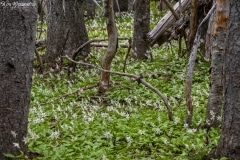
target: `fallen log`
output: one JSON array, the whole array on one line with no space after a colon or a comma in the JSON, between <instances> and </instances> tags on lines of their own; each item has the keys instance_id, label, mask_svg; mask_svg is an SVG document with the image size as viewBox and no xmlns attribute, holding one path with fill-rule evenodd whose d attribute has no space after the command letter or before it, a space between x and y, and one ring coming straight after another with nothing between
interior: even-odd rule
<instances>
[{"instance_id":1,"label":"fallen log","mask_svg":"<svg viewBox=\"0 0 240 160\"><path fill-rule=\"evenodd\" d=\"M151 46L153 46L158 39L159 37L163 35L165 31L171 27L172 27L173 23L176 22L177 19L174 16L170 10L157 24L147 35L150 47ZM173 8L175 12L175 13L179 13L180 11L182 12L189 8L190 2L192 0L181 0L181 5L180 7L179 2L176 3Z\"/></svg>"}]
</instances>

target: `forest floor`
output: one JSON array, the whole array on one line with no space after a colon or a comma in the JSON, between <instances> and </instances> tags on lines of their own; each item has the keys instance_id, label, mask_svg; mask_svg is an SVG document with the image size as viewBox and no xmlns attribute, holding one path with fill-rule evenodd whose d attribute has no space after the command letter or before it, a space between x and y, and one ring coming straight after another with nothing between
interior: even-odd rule
<instances>
[{"instance_id":1,"label":"forest floor","mask_svg":"<svg viewBox=\"0 0 240 160\"><path fill-rule=\"evenodd\" d=\"M193 82L192 94L194 110L193 124L190 128L184 124L185 119L186 109L184 92L186 77L186 69L188 60L187 55L182 56L178 54L178 47L177 42L172 41L161 46L162 47L155 46L148 51L152 54L152 59L144 61L135 61L130 58L127 59L126 72L137 75L144 74L144 79L158 89L167 96L173 112L173 121L168 121L167 111L162 101L159 96L144 86L129 78L116 75L111 75L111 79L113 83L112 88L102 97L98 96L97 91L97 87L93 87L98 83L101 74L98 70L78 65L74 76L75 80L68 80L67 71L59 67L49 70L48 74L41 75L34 71L34 75L31 96L31 106L30 108L28 137L29 149L40 154L36 159L57 160L61 159L72 160L88 159L119 160L135 159L184 160L197 160L207 153L217 144L219 137L219 129L211 129L208 135L210 140L206 142L206 130L201 128L205 120L205 111L209 90L209 72L210 62L204 60L201 54L198 55L198 60L195 67ZM107 38L105 26L105 20L101 15L94 19L86 21L89 37L90 39L97 38ZM119 37L131 37L133 33L133 19L131 14L123 14L116 17ZM105 47L92 47L90 55L88 57L88 62L97 66L101 65L101 58L106 51ZM127 49L120 47L112 64L112 70L122 72ZM158 16L152 16L151 21L153 26L159 18ZM127 40L119 42L128 44Z\"/></svg>"}]
</instances>

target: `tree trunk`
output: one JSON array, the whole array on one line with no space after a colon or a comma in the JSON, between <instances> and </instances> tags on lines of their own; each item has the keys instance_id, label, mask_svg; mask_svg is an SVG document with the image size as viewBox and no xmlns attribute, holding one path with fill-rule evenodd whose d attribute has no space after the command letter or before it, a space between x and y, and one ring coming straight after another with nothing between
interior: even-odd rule
<instances>
[{"instance_id":1,"label":"tree trunk","mask_svg":"<svg viewBox=\"0 0 240 160\"><path fill-rule=\"evenodd\" d=\"M134 8L135 13L134 14L134 25L133 44L133 52L132 56L134 59L143 60L148 58L147 53L147 51L149 48L147 37L147 33L149 32L150 22L150 0L137 0L139 1L135 1Z\"/></svg>"},{"instance_id":2,"label":"tree trunk","mask_svg":"<svg viewBox=\"0 0 240 160\"><path fill-rule=\"evenodd\" d=\"M193 43L197 29L198 23L198 0L191 0L191 8L190 23L190 33L188 39L188 48L189 46L188 50L190 51L190 48L192 48Z\"/></svg>"},{"instance_id":3,"label":"tree trunk","mask_svg":"<svg viewBox=\"0 0 240 160\"><path fill-rule=\"evenodd\" d=\"M40 16L47 15L47 4L46 0L37 0L38 2L38 13Z\"/></svg>"},{"instance_id":4,"label":"tree trunk","mask_svg":"<svg viewBox=\"0 0 240 160\"><path fill-rule=\"evenodd\" d=\"M223 88L223 56L225 52L226 42L226 28L221 28L221 27L216 29L215 33L211 33L215 34L212 40L212 53L211 58L212 56L211 67L211 84L209 98L207 106L206 119L206 125L210 127L210 126L215 127L219 126L221 122L220 119L222 106ZM218 4L216 10L217 12L216 17L220 16L222 14L227 14L228 10L223 11L224 13L221 12L221 8L225 7L227 6L222 6L227 2L220 4ZM227 21L221 23L226 23L227 26Z\"/></svg>"},{"instance_id":5,"label":"tree trunk","mask_svg":"<svg viewBox=\"0 0 240 160\"><path fill-rule=\"evenodd\" d=\"M222 1L223 0L217 0L217 4L224 3L222 10L221 15L216 22L215 26L216 32L220 28L225 28L227 24L220 23L228 18L228 14L223 14L228 12L228 5L230 4L229 22L227 26L227 42L224 63L224 76L225 74L224 83L224 104L223 115L222 128L220 140L218 145L216 149L212 151L209 155L205 157L205 159L218 158L222 157L226 157L231 160L239 160L240 154L240 126L239 128L240 120L240 69L240 31L239 33L240 27L240 1L236 0L229 0L231 1L226 0Z\"/></svg>"},{"instance_id":6,"label":"tree trunk","mask_svg":"<svg viewBox=\"0 0 240 160\"><path fill-rule=\"evenodd\" d=\"M113 7L115 12L127 12L128 10L128 0L113 0Z\"/></svg>"},{"instance_id":7,"label":"tree trunk","mask_svg":"<svg viewBox=\"0 0 240 160\"><path fill-rule=\"evenodd\" d=\"M64 56L62 55L67 55L71 56L72 52L81 45L85 42L88 41L88 37L85 25L84 20L82 9L82 5L83 1L81 0L48 0L47 8L49 12L47 20L48 27L47 34L47 41L46 54L44 58L44 62L49 63L54 63L57 57ZM82 55L87 55L90 50L89 46L83 49Z\"/></svg>"},{"instance_id":8,"label":"tree trunk","mask_svg":"<svg viewBox=\"0 0 240 160\"><path fill-rule=\"evenodd\" d=\"M128 0L128 12L132 12L133 10L133 4L134 0Z\"/></svg>"},{"instance_id":9,"label":"tree trunk","mask_svg":"<svg viewBox=\"0 0 240 160\"><path fill-rule=\"evenodd\" d=\"M210 57L212 53L212 48L213 38L212 34L213 35L214 19L216 13L214 10L214 12L211 16L208 24L208 28L205 38L205 50L204 48L205 52L204 55L206 59L210 59ZM213 0L213 4L217 3L216 2L216 0Z\"/></svg>"},{"instance_id":10,"label":"tree trunk","mask_svg":"<svg viewBox=\"0 0 240 160\"><path fill-rule=\"evenodd\" d=\"M9 159L2 154L7 153L14 155L19 155L21 151L25 153L27 152L27 141L28 113L30 101L30 92L32 77L32 64L34 56L37 13L37 6L35 0L26 0L23 2L18 2L18 5L14 5L15 0L4 1L0 0L0 36L1 34L0 41L0 159L3 160ZM10 4L15 6L13 7L9 6ZM24 7L23 5L29 5Z\"/></svg>"},{"instance_id":11,"label":"tree trunk","mask_svg":"<svg viewBox=\"0 0 240 160\"><path fill-rule=\"evenodd\" d=\"M89 18L93 19L95 16L95 8L96 8L95 4L93 0L87 0L86 2L87 16Z\"/></svg>"},{"instance_id":12,"label":"tree trunk","mask_svg":"<svg viewBox=\"0 0 240 160\"><path fill-rule=\"evenodd\" d=\"M103 56L102 61L102 68L106 70L110 70L111 66L111 63L116 53L118 44L116 23L115 23L113 7L113 0L105 0L105 15L107 24L108 40L109 38L108 45L108 46L106 54ZM98 91L100 94L104 94L108 89L110 85L110 73L105 72L101 72L101 76L99 84L99 89Z\"/></svg>"}]
</instances>

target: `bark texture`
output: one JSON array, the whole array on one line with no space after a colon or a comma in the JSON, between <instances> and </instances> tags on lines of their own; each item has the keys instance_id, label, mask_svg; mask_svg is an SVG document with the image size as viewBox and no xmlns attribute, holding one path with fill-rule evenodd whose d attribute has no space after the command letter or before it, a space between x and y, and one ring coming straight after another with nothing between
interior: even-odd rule
<instances>
[{"instance_id":1,"label":"bark texture","mask_svg":"<svg viewBox=\"0 0 240 160\"><path fill-rule=\"evenodd\" d=\"M129 4L128 0L113 0L113 7L115 12L127 12L128 10L128 2Z\"/></svg>"},{"instance_id":2,"label":"bark texture","mask_svg":"<svg viewBox=\"0 0 240 160\"><path fill-rule=\"evenodd\" d=\"M48 27L47 34L47 41L46 54L44 58L44 62L50 63L54 63L57 57L64 56L62 55L67 55L71 56L71 53L77 48L85 42L88 41L88 37L86 29L82 10L82 6L83 0L48 0L47 6L48 10L47 23ZM90 50L90 46L85 47L82 54L87 55Z\"/></svg>"},{"instance_id":3,"label":"bark texture","mask_svg":"<svg viewBox=\"0 0 240 160\"><path fill-rule=\"evenodd\" d=\"M15 155L19 155L21 151L25 153L27 152L27 143L24 142L27 136L28 116L28 112L30 101L30 93L32 77L32 64L34 55L37 12L37 6L35 0L23 0L13 7L9 6L14 4L15 0L7 0L8 8L4 3L4 1L0 0L0 25L1 23L0 32L0 159L3 160L8 159L2 154L7 153ZM30 6L20 6L20 4L24 5L23 3Z\"/></svg>"},{"instance_id":4,"label":"bark texture","mask_svg":"<svg viewBox=\"0 0 240 160\"><path fill-rule=\"evenodd\" d=\"M214 12L210 18L208 26L208 28L205 38L205 54L204 52L205 59L210 59L211 53L212 55L212 51L213 35L214 19L215 15L216 17L215 13L216 14L214 10ZM215 4L216 0L213 0L213 4Z\"/></svg>"},{"instance_id":5,"label":"bark texture","mask_svg":"<svg viewBox=\"0 0 240 160\"><path fill-rule=\"evenodd\" d=\"M199 4L198 0L191 0L191 7L190 11L191 9L190 20L190 33L188 39L188 44L189 42L188 46L189 48L188 47L189 51L191 47L192 47L196 32L197 32L198 20L198 2Z\"/></svg>"},{"instance_id":6,"label":"bark texture","mask_svg":"<svg viewBox=\"0 0 240 160\"><path fill-rule=\"evenodd\" d=\"M222 106L223 94L223 60L226 47L226 27L223 27L214 25L216 29L214 27L215 32L213 36L212 48L211 71L211 82L210 93L208 102L207 106L206 119L206 125L209 126L215 127L219 126L221 122L220 119ZM218 3L216 9L216 19L221 19L222 14L227 15L229 14L229 8L228 1L224 0L222 0L221 3ZM223 24L221 25L227 26L228 19L224 18L221 23Z\"/></svg>"},{"instance_id":7,"label":"bark texture","mask_svg":"<svg viewBox=\"0 0 240 160\"><path fill-rule=\"evenodd\" d=\"M227 46L225 54L224 67L224 72L225 76L224 81L224 106L223 113L222 130L220 140L216 150L214 150L204 159L218 158L222 157L226 157L230 160L239 160L240 154L240 112L240 15L240 1L236 0L225 1L230 4L230 8L229 21L227 29ZM227 27L222 25L221 27Z\"/></svg>"},{"instance_id":8,"label":"bark texture","mask_svg":"<svg viewBox=\"0 0 240 160\"><path fill-rule=\"evenodd\" d=\"M133 10L133 6L134 0L128 0L128 12L132 12Z\"/></svg>"},{"instance_id":9,"label":"bark texture","mask_svg":"<svg viewBox=\"0 0 240 160\"><path fill-rule=\"evenodd\" d=\"M103 57L102 60L102 69L106 70L110 70L112 61L115 56L117 49L118 42L117 31L114 15L113 6L113 0L106 0L104 1L105 5L105 14L107 25L108 39L108 46L107 51ZM99 84L99 88L98 92L101 94L103 94L107 91L110 86L110 73L108 72L101 72L101 76Z\"/></svg>"},{"instance_id":10,"label":"bark texture","mask_svg":"<svg viewBox=\"0 0 240 160\"><path fill-rule=\"evenodd\" d=\"M134 25L133 44L133 52L132 57L135 59L143 60L148 58L147 53L147 51L149 48L147 37L147 33L149 32L150 22L150 0L137 0L139 1L135 1L134 8Z\"/></svg>"}]
</instances>

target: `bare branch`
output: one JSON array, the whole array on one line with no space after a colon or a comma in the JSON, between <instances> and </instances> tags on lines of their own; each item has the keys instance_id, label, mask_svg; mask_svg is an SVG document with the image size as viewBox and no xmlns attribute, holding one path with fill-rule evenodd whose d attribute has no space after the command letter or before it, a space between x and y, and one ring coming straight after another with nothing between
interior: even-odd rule
<instances>
[{"instance_id":1,"label":"bare branch","mask_svg":"<svg viewBox=\"0 0 240 160\"><path fill-rule=\"evenodd\" d=\"M180 19L179 18L179 16L175 11L171 5L167 0L163 0L166 5L172 13L176 20ZM181 1L178 2L181 3ZM180 6L180 5L179 4L179 6Z\"/></svg>"},{"instance_id":2,"label":"bare branch","mask_svg":"<svg viewBox=\"0 0 240 160\"><path fill-rule=\"evenodd\" d=\"M190 126L192 122L193 110L191 94L193 73L194 67L195 62L196 58L197 51L200 39L203 34L202 33L204 25L207 25L205 24L209 22L208 21L216 6L216 4L214 4L206 16L202 21L198 27L195 39L194 40L194 41L190 56L187 69L186 83L185 94L186 98L187 114L186 119L186 123Z\"/></svg>"},{"instance_id":3,"label":"bare branch","mask_svg":"<svg viewBox=\"0 0 240 160\"><path fill-rule=\"evenodd\" d=\"M101 68L91 64L85 62L81 62L75 61L70 58L66 55L67 56L62 56L62 58L65 58L74 63L83 65L91 67L96 69L102 72L110 73L121 76L124 76L135 79L137 81L140 83L141 83L146 87L150 89L158 95L160 96L160 97L163 101L165 105L168 112L168 116L169 120L173 121L172 111L167 99L167 97L158 90L158 89L154 87L149 83L144 80L142 75L137 75L126 73L112 71Z\"/></svg>"}]
</instances>

